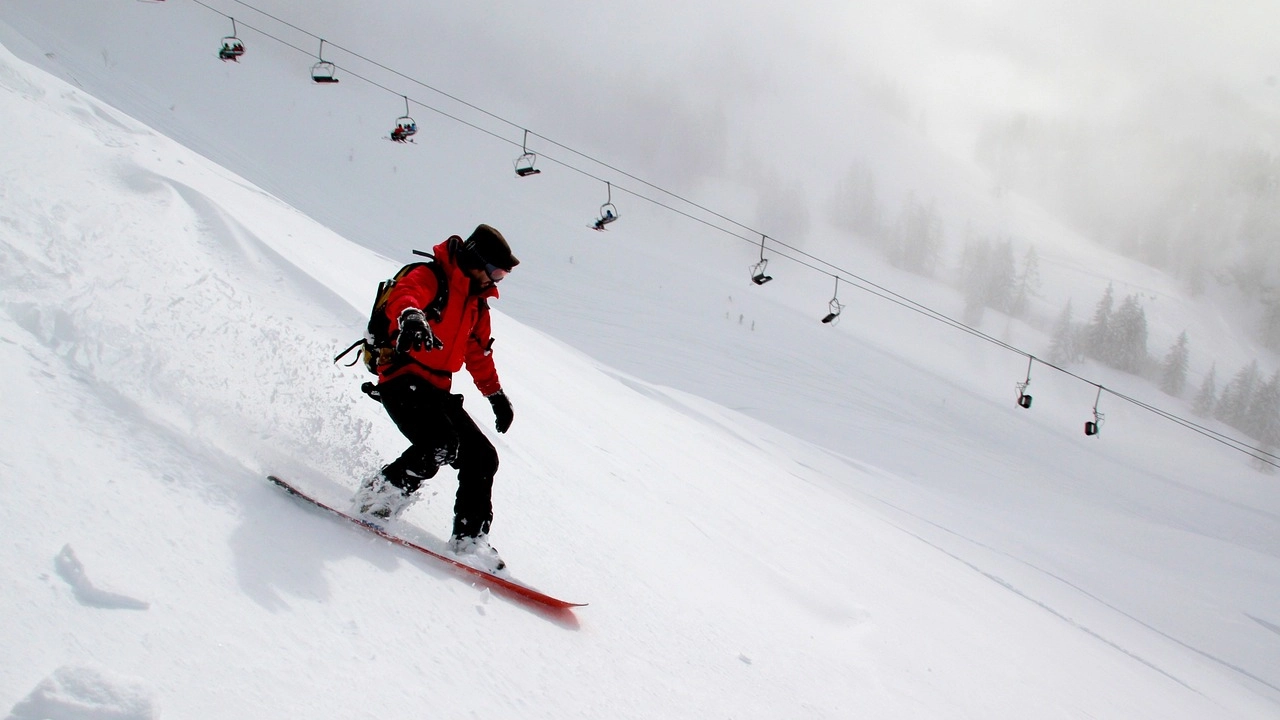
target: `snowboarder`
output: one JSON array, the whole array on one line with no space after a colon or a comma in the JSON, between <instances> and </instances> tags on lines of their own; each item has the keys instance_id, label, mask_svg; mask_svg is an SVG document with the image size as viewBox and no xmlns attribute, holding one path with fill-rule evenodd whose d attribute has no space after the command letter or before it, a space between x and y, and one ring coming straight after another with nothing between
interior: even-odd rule
<instances>
[{"instance_id":1,"label":"snowboarder","mask_svg":"<svg viewBox=\"0 0 1280 720\"><path fill-rule=\"evenodd\" d=\"M514 419L512 405L504 392L494 365L488 300L498 297L497 284L518 264L501 232L483 223L464 241L456 235L434 247L434 262L420 265L398 280L388 295L385 311L395 343L393 360L378 367L379 382L373 393L411 445L401 456L363 483L353 500L357 513L382 521L398 518L414 500L423 482L435 476L441 465L449 465L459 472L449 549L457 555L471 555L493 571L505 565L487 540L492 520L491 490L498 465L497 451L462 406L463 396L451 393L452 374L465 366L480 392L491 402L497 431L505 434ZM439 298L446 300L436 313Z\"/></svg>"}]
</instances>

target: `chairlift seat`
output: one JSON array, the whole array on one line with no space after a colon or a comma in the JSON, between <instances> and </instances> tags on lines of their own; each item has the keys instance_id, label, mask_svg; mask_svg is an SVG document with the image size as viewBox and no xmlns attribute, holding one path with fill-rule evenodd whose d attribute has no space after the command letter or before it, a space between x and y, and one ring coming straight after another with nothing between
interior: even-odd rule
<instances>
[{"instance_id":1,"label":"chairlift seat","mask_svg":"<svg viewBox=\"0 0 1280 720\"><path fill-rule=\"evenodd\" d=\"M755 264L752 268L752 282L758 285L762 285L772 280L772 276L766 274L768 260L762 258L759 263Z\"/></svg>"},{"instance_id":2,"label":"chairlift seat","mask_svg":"<svg viewBox=\"0 0 1280 720\"><path fill-rule=\"evenodd\" d=\"M236 37L232 36L228 36L222 40L221 47L219 51L219 58L225 60L236 60L245 53L244 44Z\"/></svg>"},{"instance_id":3,"label":"chairlift seat","mask_svg":"<svg viewBox=\"0 0 1280 720\"><path fill-rule=\"evenodd\" d=\"M841 313L844 307L838 300L838 298L833 297L829 304L829 311L827 315L822 318L821 322L825 324L830 324L837 320Z\"/></svg>"},{"instance_id":4,"label":"chairlift seat","mask_svg":"<svg viewBox=\"0 0 1280 720\"><path fill-rule=\"evenodd\" d=\"M523 177L538 174L542 171L534 167L536 160L536 155L531 152L525 152L515 161L515 172L519 177Z\"/></svg>"},{"instance_id":5,"label":"chairlift seat","mask_svg":"<svg viewBox=\"0 0 1280 720\"><path fill-rule=\"evenodd\" d=\"M313 65L311 71L311 75L314 82L319 83L336 83L340 81L335 76L336 72L336 68L333 63L326 61L321 61Z\"/></svg>"},{"instance_id":6,"label":"chairlift seat","mask_svg":"<svg viewBox=\"0 0 1280 720\"><path fill-rule=\"evenodd\" d=\"M406 136L411 136L417 133L417 126L415 121L410 116L404 116L396 120L396 126L398 130Z\"/></svg>"},{"instance_id":7,"label":"chairlift seat","mask_svg":"<svg viewBox=\"0 0 1280 720\"><path fill-rule=\"evenodd\" d=\"M604 230L606 225L611 223L618 219L618 214L616 208L610 201L601 206L601 216L597 219L592 227L597 230Z\"/></svg>"}]
</instances>

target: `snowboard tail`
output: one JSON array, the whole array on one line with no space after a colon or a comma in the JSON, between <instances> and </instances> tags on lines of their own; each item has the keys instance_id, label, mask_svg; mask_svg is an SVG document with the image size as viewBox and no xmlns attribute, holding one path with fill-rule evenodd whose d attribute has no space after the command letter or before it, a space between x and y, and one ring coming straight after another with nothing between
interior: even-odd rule
<instances>
[{"instance_id":1,"label":"snowboard tail","mask_svg":"<svg viewBox=\"0 0 1280 720\"><path fill-rule=\"evenodd\" d=\"M397 545L416 551L467 578L477 580L494 590L522 600L554 610L566 610L587 605L585 603L574 603L555 598L539 591L475 567L396 535L373 523L333 507L314 497L278 476L270 475L266 478L293 496L313 506L328 512Z\"/></svg>"}]
</instances>

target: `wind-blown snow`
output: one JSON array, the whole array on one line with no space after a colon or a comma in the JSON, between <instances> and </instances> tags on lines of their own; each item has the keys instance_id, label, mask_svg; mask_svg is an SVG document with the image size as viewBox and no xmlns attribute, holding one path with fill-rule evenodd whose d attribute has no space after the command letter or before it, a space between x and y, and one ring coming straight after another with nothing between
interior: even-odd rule
<instances>
[{"instance_id":1,"label":"wind-blown snow","mask_svg":"<svg viewBox=\"0 0 1280 720\"><path fill-rule=\"evenodd\" d=\"M400 263L348 242L255 186L3 50L0 54L0 414L0 516L6 531L0 554L8 586L0 601L0 705L14 717L354 717L904 717L1274 718L1280 706L1280 498L1274 479L1242 467L1237 457L1120 407L1097 439L1078 432L1092 394L1055 377L1035 378L1036 410L1024 413L1011 402L1019 363L992 349L959 344L922 321L852 307L839 329L695 266L653 280L647 252L575 244L572 264L554 235L503 225L531 251L495 306L496 357L517 417L508 435L490 434L501 454L492 538L517 577L563 598L591 603L564 623L509 602L382 541L303 508L262 479L267 471L287 475L334 502L348 497L359 478L398 453L404 441L359 388L360 372L332 365L331 355L357 336L374 286ZM781 432L737 410L606 365L504 312L514 305L530 317L583 313L582 327L612 322L602 335L628 338L635 364L721 389L737 382L742 407L786 394L809 414L786 419L816 442ZM454 486L443 472L405 519L420 539L440 545L447 530ZM91 586L148 606L83 602L64 570L69 555ZM566 301L580 293L612 304L613 315L587 314ZM489 409L462 377L468 408L489 429ZM1070 408L1044 400L1082 395Z\"/></svg>"}]
</instances>

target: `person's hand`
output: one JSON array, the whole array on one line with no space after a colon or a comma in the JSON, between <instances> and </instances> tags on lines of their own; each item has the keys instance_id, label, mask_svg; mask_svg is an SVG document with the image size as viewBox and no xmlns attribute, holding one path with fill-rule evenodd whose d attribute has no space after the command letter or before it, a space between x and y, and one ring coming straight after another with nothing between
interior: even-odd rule
<instances>
[{"instance_id":1,"label":"person's hand","mask_svg":"<svg viewBox=\"0 0 1280 720\"><path fill-rule=\"evenodd\" d=\"M505 433L509 428L513 420L513 411L512 404L503 391L499 391L488 396L487 397L492 406L495 417L495 427L499 433Z\"/></svg>"},{"instance_id":2,"label":"person's hand","mask_svg":"<svg viewBox=\"0 0 1280 720\"><path fill-rule=\"evenodd\" d=\"M396 353L407 353L411 350L420 350L425 347L429 350L439 349L443 347L443 343L435 337L428 323L425 315L421 310L414 308L406 308L399 317L399 332L396 343Z\"/></svg>"}]
</instances>

